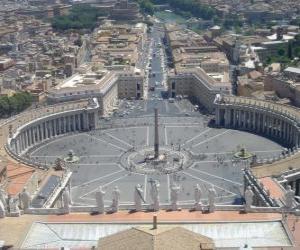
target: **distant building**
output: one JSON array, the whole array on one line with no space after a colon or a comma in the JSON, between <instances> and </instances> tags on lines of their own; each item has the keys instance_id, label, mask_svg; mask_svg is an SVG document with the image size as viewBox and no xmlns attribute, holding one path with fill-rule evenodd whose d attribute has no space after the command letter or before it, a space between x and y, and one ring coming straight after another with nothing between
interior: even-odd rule
<instances>
[{"instance_id":1,"label":"distant building","mask_svg":"<svg viewBox=\"0 0 300 250\"><path fill-rule=\"evenodd\" d=\"M116 3L111 11L110 16L111 19L118 20L134 20L141 19L141 16L139 12L139 8L137 3L133 2L129 2L126 0L121 0Z\"/></svg>"}]
</instances>

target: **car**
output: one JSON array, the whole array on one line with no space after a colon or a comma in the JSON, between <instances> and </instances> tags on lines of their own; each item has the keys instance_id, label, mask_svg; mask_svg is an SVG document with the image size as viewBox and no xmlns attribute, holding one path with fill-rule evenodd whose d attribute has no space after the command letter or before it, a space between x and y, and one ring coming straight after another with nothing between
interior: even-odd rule
<instances>
[{"instance_id":1,"label":"car","mask_svg":"<svg viewBox=\"0 0 300 250\"><path fill-rule=\"evenodd\" d=\"M170 103L174 103L175 102L174 98L169 98L168 101Z\"/></svg>"}]
</instances>

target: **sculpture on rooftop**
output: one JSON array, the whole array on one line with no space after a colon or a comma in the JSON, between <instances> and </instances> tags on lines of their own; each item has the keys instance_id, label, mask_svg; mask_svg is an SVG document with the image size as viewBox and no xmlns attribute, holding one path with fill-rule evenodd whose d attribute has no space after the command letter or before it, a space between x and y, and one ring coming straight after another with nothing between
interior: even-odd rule
<instances>
[{"instance_id":1,"label":"sculpture on rooftop","mask_svg":"<svg viewBox=\"0 0 300 250\"><path fill-rule=\"evenodd\" d=\"M97 212L102 213L106 212L105 211L104 201L104 197L106 192L103 189L101 185L98 190L95 194L96 203L97 207Z\"/></svg>"},{"instance_id":2,"label":"sculpture on rooftop","mask_svg":"<svg viewBox=\"0 0 300 250\"><path fill-rule=\"evenodd\" d=\"M8 204L9 208L9 212L10 216L12 216L16 217L20 216L19 204L19 200L17 198L9 197L8 200L9 200Z\"/></svg>"},{"instance_id":3,"label":"sculpture on rooftop","mask_svg":"<svg viewBox=\"0 0 300 250\"><path fill-rule=\"evenodd\" d=\"M215 189L214 186L210 186L212 187L208 190L208 198L209 212L214 212L215 210L215 199L217 194Z\"/></svg>"},{"instance_id":4,"label":"sculpture on rooftop","mask_svg":"<svg viewBox=\"0 0 300 250\"><path fill-rule=\"evenodd\" d=\"M151 181L151 186L150 193L152 201L152 208L154 211L158 211L159 209L159 189L160 185L158 181L156 179L155 181Z\"/></svg>"},{"instance_id":5,"label":"sculpture on rooftop","mask_svg":"<svg viewBox=\"0 0 300 250\"><path fill-rule=\"evenodd\" d=\"M295 202L295 191L293 190L292 189L290 185L289 184L285 193L285 206L290 209L294 207L293 206Z\"/></svg>"},{"instance_id":6,"label":"sculpture on rooftop","mask_svg":"<svg viewBox=\"0 0 300 250\"><path fill-rule=\"evenodd\" d=\"M175 211L179 209L178 206L178 197L180 190L180 186L175 183L173 183L170 188L170 194L171 206L171 210L174 211Z\"/></svg>"},{"instance_id":7,"label":"sculpture on rooftop","mask_svg":"<svg viewBox=\"0 0 300 250\"><path fill-rule=\"evenodd\" d=\"M194 191L195 206L195 210L197 211L201 210L201 200L202 192L200 187L199 184L196 184Z\"/></svg>"},{"instance_id":8,"label":"sculpture on rooftop","mask_svg":"<svg viewBox=\"0 0 300 250\"><path fill-rule=\"evenodd\" d=\"M23 190L20 194L20 201L21 205L20 203L22 209L25 210L29 208L30 208L31 204L31 197L29 193L26 188L25 186Z\"/></svg>"},{"instance_id":9,"label":"sculpture on rooftop","mask_svg":"<svg viewBox=\"0 0 300 250\"><path fill-rule=\"evenodd\" d=\"M0 200L4 206L5 210L6 209L8 204L7 203L8 197L6 192L1 186L0 188Z\"/></svg>"},{"instance_id":10,"label":"sculpture on rooftop","mask_svg":"<svg viewBox=\"0 0 300 250\"><path fill-rule=\"evenodd\" d=\"M62 195L62 208L63 208L65 213L70 213L70 194L67 188L65 188Z\"/></svg>"},{"instance_id":11,"label":"sculpture on rooftop","mask_svg":"<svg viewBox=\"0 0 300 250\"><path fill-rule=\"evenodd\" d=\"M248 186L245 192L245 210L246 212L250 210L253 203L253 200L254 194L250 186Z\"/></svg>"},{"instance_id":12,"label":"sculpture on rooftop","mask_svg":"<svg viewBox=\"0 0 300 250\"><path fill-rule=\"evenodd\" d=\"M120 195L120 191L118 187L119 186L115 186L115 187L112 193L112 204L111 209L112 207L112 212L118 212L119 208Z\"/></svg>"},{"instance_id":13,"label":"sculpture on rooftop","mask_svg":"<svg viewBox=\"0 0 300 250\"><path fill-rule=\"evenodd\" d=\"M136 211L138 212L142 210L142 202L146 203L145 202L143 196L143 190L140 184L137 184L135 188L134 194L135 210Z\"/></svg>"},{"instance_id":14,"label":"sculpture on rooftop","mask_svg":"<svg viewBox=\"0 0 300 250\"><path fill-rule=\"evenodd\" d=\"M6 210L4 205L0 199L0 218L4 218L6 215Z\"/></svg>"}]
</instances>

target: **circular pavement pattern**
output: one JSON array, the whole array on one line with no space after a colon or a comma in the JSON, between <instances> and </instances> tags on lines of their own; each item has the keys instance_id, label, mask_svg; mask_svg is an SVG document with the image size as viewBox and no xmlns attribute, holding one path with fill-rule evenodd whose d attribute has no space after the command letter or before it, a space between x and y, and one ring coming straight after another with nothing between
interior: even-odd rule
<instances>
[{"instance_id":1,"label":"circular pavement pattern","mask_svg":"<svg viewBox=\"0 0 300 250\"><path fill-rule=\"evenodd\" d=\"M184 168L177 167L175 171L166 172L159 169L155 171L137 171L123 164L125 154L136 160L143 150L152 148L154 143L154 136L153 117L112 119L109 128L59 137L29 152L29 157L43 163L54 163L58 157L65 158L72 149L75 155L79 157L79 161L70 165L72 173L72 198L73 204L82 205L95 205L95 192L101 184L106 191L105 200L107 205L111 205L111 194L114 187L118 186L121 191L121 204L133 204L134 190L135 184L142 184L144 199L147 203L151 203L149 191L152 180L157 180L160 184L160 203L170 203L170 197L169 187L174 181L181 187L179 203L194 203L194 187L198 182L202 191L202 202L206 204L208 190L212 184L217 192L217 204L239 204L243 191L243 171L244 163L237 161L234 155L241 147L245 147L249 152L256 154L258 158L269 158L280 154L284 148L278 144L261 136L245 132L228 129L219 129L207 127L207 120L204 116L190 117L159 117L159 140L161 148L169 150L176 155L188 155L187 160L188 167Z\"/></svg>"}]
</instances>

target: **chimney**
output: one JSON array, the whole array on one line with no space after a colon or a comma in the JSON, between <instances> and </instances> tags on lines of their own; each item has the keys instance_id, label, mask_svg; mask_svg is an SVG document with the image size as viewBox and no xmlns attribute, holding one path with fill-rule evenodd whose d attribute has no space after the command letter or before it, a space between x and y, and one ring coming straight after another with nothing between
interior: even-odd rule
<instances>
[{"instance_id":1,"label":"chimney","mask_svg":"<svg viewBox=\"0 0 300 250\"><path fill-rule=\"evenodd\" d=\"M153 217L153 229L157 229L157 216L156 213Z\"/></svg>"}]
</instances>

